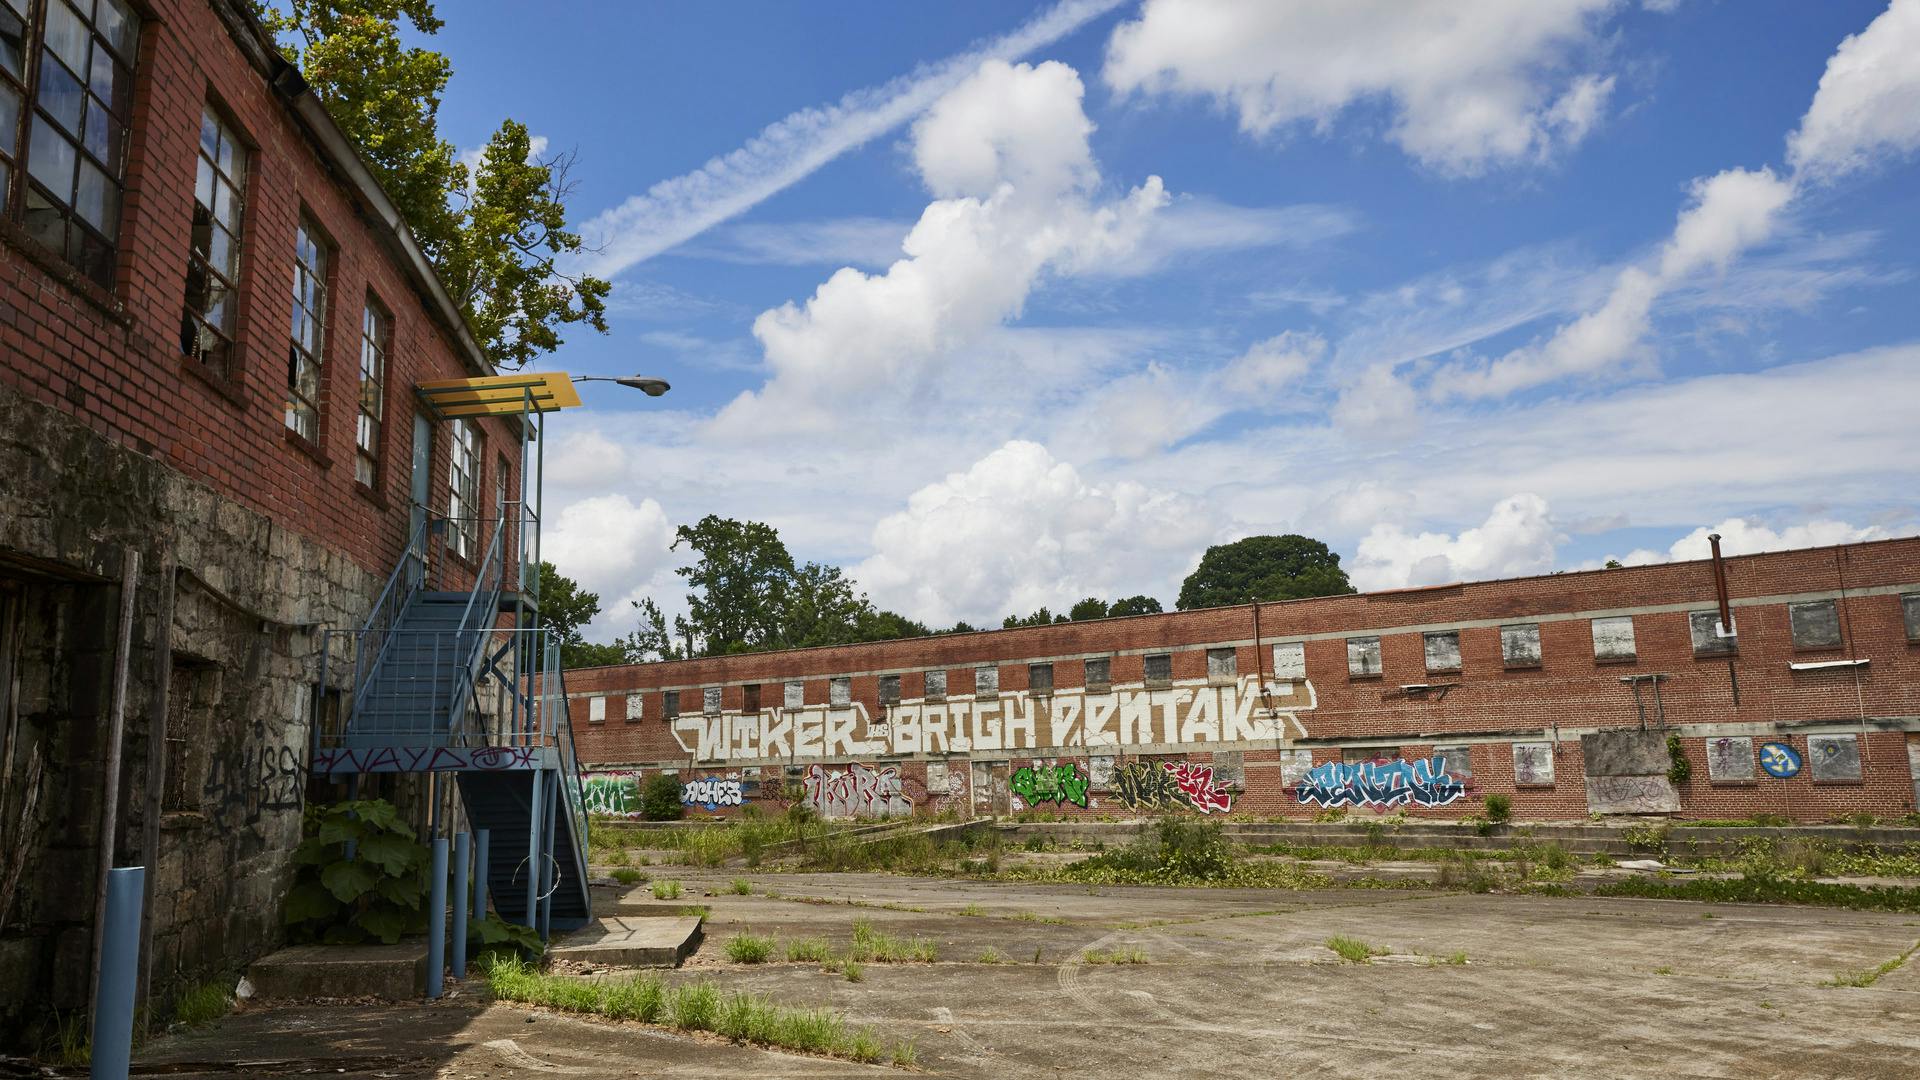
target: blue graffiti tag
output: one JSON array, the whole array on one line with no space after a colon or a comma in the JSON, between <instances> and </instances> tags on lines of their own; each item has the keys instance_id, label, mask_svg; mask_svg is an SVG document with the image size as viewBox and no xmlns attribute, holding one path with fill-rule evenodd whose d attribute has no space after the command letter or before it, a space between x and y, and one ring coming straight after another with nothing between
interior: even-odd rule
<instances>
[{"instance_id":1,"label":"blue graffiti tag","mask_svg":"<svg viewBox=\"0 0 1920 1080\"><path fill-rule=\"evenodd\" d=\"M1445 757L1409 761L1402 760L1350 763L1330 762L1311 769L1297 785L1296 794L1301 805L1315 803L1329 807L1344 805L1377 805L1390 807L1408 803L1431 807L1444 806L1462 797L1465 785L1445 771Z\"/></svg>"}]
</instances>

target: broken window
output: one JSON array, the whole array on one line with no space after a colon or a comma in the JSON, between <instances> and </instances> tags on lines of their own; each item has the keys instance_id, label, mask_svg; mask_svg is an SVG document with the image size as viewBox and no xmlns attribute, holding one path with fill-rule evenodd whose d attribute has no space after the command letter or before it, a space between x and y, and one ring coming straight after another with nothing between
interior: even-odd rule
<instances>
[{"instance_id":1,"label":"broken window","mask_svg":"<svg viewBox=\"0 0 1920 1080\"><path fill-rule=\"evenodd\" d=\"M596 695L588 698L588 722L594 724L604 723L606 716L606 697Z\"/></svg>"},{"instance_id":2,"label":"broken window","mask_svg":"<svg viewBox=\"0 0 1920 1080\"><path fill-rule=\"evenodd\" d=\"M1909 641L1920 641L1920 593L1904 594L1901 598L1906 636Z\"/></svg>"},{"instance_id":3,"label":"broken window","mask_svg":"<svg viewBox=\"0 0 1920 1080\"><path fill-rule=\"evenodd\" d=\"M1149 687L1164 687L1171 684L1171 655L1166 653L1150 654L1144 657L1144 682Z\"/></svg>"},{"instance_id":4,"label":"broken window","mask_svg":"<svg viewBox=\"0 0 1920 1080\"><path fill-rule=\"evenodd\" d=\"M639 694L630 694L625 697L625 720L630 721L640 721L643 717L644 697Z\"/></svg>"},{"instance_id":5,"label":"broken window","mask_svg":"<svg viewBox=\"0 0 1920 1080\"><path fill-rule=\"evenodd\" d=\"M208 660L176 654L173 660L167 700L167 718L164 736L166 753L165 780L162 802L162 811L198 811L202 809L202 797L207 778L207 752L213 737L213 713L221 692L221 669Z\"/></svg>"},{"instance_id":6,"label":"broken window","mask_svg":"<svg viewBox=\"0 0 1920 1080\"><path fill-rule=\"evenodd\" d=\"M702 690L702 710L704 714L713 715L722 712L722 687L709 687Z\"/></svg>"},{"instance_id":7,"label":"broken window","mask_svg":"<svg viewBox=\"0 0 1920 1080\"><path fill-rule=\"evenodd\" d=\"M454 554L471 559L477 554L480 529L479 485L480 437L478 426L471 419L454 419L452 423L450 462L448 525L448 547Z\"/></svg>"},{"instance_id":8,"label":"broken window","mask_svg":"<svg viewBox=\"0 0 1920 1080\"><path fill-rule=\"evenodd\" d=\"M670 720L676 719L680 715L679 691L663 691L663 718Z\"/></svg>"},{"instance_id":9,"label":"broken window","mask_svg":"<svg viewBox=\"0 0 1920 1080\"><path fill-rule=\"evenodd\" d=\"M998 673L997 666L983 666L975 668L975 691L976 697L990 698L997 696L999 690Z\"/></svg>"},{"instance_id":10,"label":"broken window","mask_svg":"<svg viewBox=\"0 0 1920 1080\"><path fill-rule=\"evenodd\" d=\"M1436 768L1464 783L1473 779L1472 755L1470 746L1465 744L1436 745L1432 756L1440 763Z\"/></svg>"},{"instance_id":11,"label":"broken window","mask_svg":"<svg viewBox=\"0 0 1920 1080\"><path fill-rule=\"evenodd\" d=\"M1461 660L1458 631L1441 631L1424 633L1425 668L1429 672L1455 672L1461 669Z\"/></svg>"},{"instance_id":12,"label":"broken window","mask_svg":"<svg viewBox=\"0 0 1920 1080\"><path fill-rule=\"evenodd\" d=\"M743 690L743 711L748 714L757 714L761 708L761 685L757 683L746 684Z\"/></svg>"},{"instance_id":13,"label":"broken window","mask_svg":"<svg viewBox=\"0 0 1920 1080\"><path fill-rule=\"evenodd\" d=\"M1237 652L1236 648L1214 648L1206 650L1206 658L1209 684L1231 684L1237 680Z\"/></svg>"},{"instance_id":14,"label":"broken window","mask_svg":"<svg viewBox=\"0 0 1920 1080\"><path fill-rule=\"evenodd\" d=\"M1054 684L1054 672L1052 663L1037 663L1028 665L1029 693L1035 695L1046 695L1052 693Z\"/></svg>"},{"instance_id":15,"label":"broken window","mask_svg":"<svg viewBox=\"0 0 1920 1080\"><path fill-rule=\"evenodd\" d=\"M315 225L303 214L296 229L295 264L285 415L285 426L309 441L318 441L319 409L327 293L327 245Z\"/></svg>"},{"instance_id":16,"label":"broken window","mask_svg":"<svg viewBox=\"0 0 1920 1080\"><path fill-rule=\"evenodd\" d=\"M1306 678L1304 654L1304 642L1287 642L1276 644L1272 647L1272 662L1273 676L1277 679L1299 680Z\"/></svg>"},{"instance_id":17,"label":"broken window","mask_svg":"<svg viewBox=\"0 0 1920 1080\"><path fill-rule=\"evenodd\" d=\"M1737 652L1737 638L1731 634L1737 627L1727 627L1729 634L1723 637L1719 632L1720 617L1717 610L1691 612L1689 622L1693 653L1697 657L1727 656Z\"/></svg>"},{"instance_id":18,"label":"broken window","mask_svg":"<svg viewBox=\"0 0 1920 1080\"><path fill-rule=\"evenodd\" d=\"M878 683L878 692L881 705L897 705L901 699L901 677L896 674L880 676Z\"/></svg>"},{"instance_id":19,"label":"broken window","mask_svg":"<svg viewBox=\"0 0 1920 1080\"><path fill-rule=\"evenodd\" d=\"M220 378L230 377L238 298L242 201L247 152L240 144L233 127L209 105L203 109L197 159L197 171L180 345L181 353ZM43 124L36 120L35 157L41 156L38 135ZM61 168L70 170L72 159L70 147ZM33 229L34 212L29 209L29 230Z\"/></svg>"},{"instance_id":20,"label":"broken window","mask_svg":"<svg viewBox=\"0 0 1920 1080\"><path fill-rule=\"evenodd\" d=\"M829 704L834 707L845 707L851 705L851 677L833 677L829 681Z\"/></svg>"},{"instance_id":21,"label":"broken window","mask_svg":"<svg viewBox=\"0 0 1920 1080\"><path fill-rule=\"evenodd\" d=\"M1537 624L1528 623L1510 625L1501 627L1501 641L1503 661L1506 667L1513 668L1538 667L1543 662L1539 628Z\"/></svg>"},{"instance_id":22,"label":"broken window","mask_svg":"<svg viewBox=\"0 0 1920 1080\"><path fill-rule=\"evenodd\" d=\"M1366 637L1347 638L1346 643L1350 677L1376 677L1382 674L1380 639L1374 636Z\"/></svg>"},{"instance_id":23,"label":"broken window","mask_svg":"<svg viewBox=\"0 0 1920 1080\"><path fill-rule=\"evenodd\" d=\"M1111 690L1110 657L1088 658L1084 663L1084 678L1086 689L1089 693L1105 693Z\"/></svg>"},{"instance_id":24,"label":"broken window","mask_svg":"<svg viewBox=\"0 0 1920 1080\"><path fill-rule=\"evenodd\" d=\"M924 677L924 684L923 699L931 701L945 700L947 692L947 672L943 670L927 671Z\"/></svg>"},{"instance_id":25,"label":"broken window","mask_svg":"<svg viewBox=\"0 0 1920 1080\"><path fill-rule=\"evenodd\" d=\"M1594 618L1591 623L1595 659L1601 661L1633 661L1637 656L1633 617L1628 616Z\"/></svg>"},{"instance_id":26,"label":"broken window","mask_svg":"<svg viewBox=\"0 0 1920 1080\"><path fill-rule=\"evenodd\" d=\"M791 680L784 683L783 696L783 707L787 709L799 709L804 706L805 698L804 682L800 680Z\"/></svg>"},{"instance_id":27,"label":"broken window","mask_svg":"<svg viewBox=\"0 0 1920 1080\"><path fill-rule=\"evenodd\" d=\"M1836 601L1830 599L1789 605L1788 610L1793 644L1796 649L1815 649L1836 648L1842 645L1841 625Z\"/></svg>"},{"instance_id":28,"label":"broken window","mask_svg":"<svg viewBox=\"0 0 1920 1080\"><path fill-rule=\"evenodd\" d=\"M360 380L356 427L356 481L370 488L377 488L379 479L378 469L384 410L384 390L388 355L391 339L391 317L370 295L363 311L363 329L360 350Z\"/></svg>"}]
</instances>

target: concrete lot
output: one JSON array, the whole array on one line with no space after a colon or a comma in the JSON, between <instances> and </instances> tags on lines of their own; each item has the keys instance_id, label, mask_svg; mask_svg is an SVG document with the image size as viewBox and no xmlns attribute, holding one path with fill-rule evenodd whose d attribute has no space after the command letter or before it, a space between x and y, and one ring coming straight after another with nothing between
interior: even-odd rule
<instances>
[{"instance_id":1,"label":"concrete lot","mask_svg":"<svg viewBox=\"0 0 1920 1080\"><path fill-rule=\"evenodd\" d=\"M1306 892L1017 885L871 875L720 872L653 866L652 875L687 886L681 901L655 902L646 889L603 889L595 904L603 913L666 914L691 903L711 905L706 944L673 978L761 992L785 1004L828 1006L890 1039L914 1039L920 1072L957 1077L1065 1076L1213 1077L1455 1075L1481 1077L1914 1077L1920 1068L1920 956L1864 989L1824 986L1822 981L1898 958L1920 943L1920 917L1825 909L1403 891L1333 890ZM486 1001L476 980L434 1006L309 1005L254 1009L148 1047L144 1067L186 1077L329 1075L346 1077L693 1076L825 1077L900 1074L903 1070L777 1053L635 1025L599 1022ZM744 928L783 940L823 936L844 950L857 917L888 933L936 940L939 964L866 965L859 984L810 964L729 965L724 941ZM1339 933L1391 952L1365 965L1341 962L1323 943ZM1146 965L1089 965L1086 950L1143 949ZM732 896L727 883L744 875L755 895ZM1463 951L1466 965L1428 962ZM990 949L1006 962L979 962Z\"/></svg>"}]
</instances>

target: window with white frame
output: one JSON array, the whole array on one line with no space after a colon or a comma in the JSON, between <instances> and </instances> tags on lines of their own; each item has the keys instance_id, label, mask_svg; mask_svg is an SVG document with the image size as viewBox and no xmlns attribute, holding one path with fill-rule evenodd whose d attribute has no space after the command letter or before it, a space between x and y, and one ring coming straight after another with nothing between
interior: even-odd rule
<instances>
[{"instance_id":1,"label":"window with white frame","mask_svg":"<svg viewBox=\"0 0 1920 1080\"><path fill-rule=\"evenodd\" d=\"M452 445L450 454L449 547L457 555L471 559L477 550L480 528L478 495L480 455L480 438L477 424L468 419L457 419L452 422Z\"/></svg>"},{"instance_id":2,"label":"window with white frame","mask_svg":"<svg viewBox=\"0 0 1920 1080\"><path fill-rule=\"evenodd\" d=\"M289 429L309 441L318 440L320 397L327 302L327 247L316 226L303 214L297 226L295 241L295 265L284 422Z\"/></svg>"},{"instance_id":3,"label":"window with white frame","mask_svg":"<svg viewBox=\"0 0 1920 1080\"><path fill-rule=\"evenodd\" d=\"M230 123L210 106L204 106L196 162L195 204L192 218L186 290L179 347L185 356L202 364L207 371L224 379L232 374L241 251L242 201L248 154Z\"/></svg>"},{"instance_id":4,"label":"window with white frame","mask_svg":"<svg viewBox=\"0 0 1920 1080\"><path fill-rule=\"evenodd\" d=\"M391 317L370 295L364 308L360 346L360 380L357 406L355 475L358 482L370 488L377 488L384 410L384 390L391 337Z\"/></svg>"}]
</instances>

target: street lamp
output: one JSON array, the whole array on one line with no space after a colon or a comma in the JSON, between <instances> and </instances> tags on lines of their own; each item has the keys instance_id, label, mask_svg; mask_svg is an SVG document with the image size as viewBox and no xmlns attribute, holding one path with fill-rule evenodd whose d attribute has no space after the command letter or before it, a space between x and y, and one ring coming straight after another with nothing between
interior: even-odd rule
<instances>
[{"instance_id":1,"label":"street lamp","mask_svg":"<svg viewBox=\"0 0 1920 1080\"><path fill-rule=\"evenodd\" d=\"M591 381L609 381L641 390L649 396L660 397L670 389L670 384L664 379L636 375L624 377L590 376L572 376L572 381L578 382Z\"/></svg>"}]
</instances>

